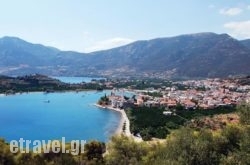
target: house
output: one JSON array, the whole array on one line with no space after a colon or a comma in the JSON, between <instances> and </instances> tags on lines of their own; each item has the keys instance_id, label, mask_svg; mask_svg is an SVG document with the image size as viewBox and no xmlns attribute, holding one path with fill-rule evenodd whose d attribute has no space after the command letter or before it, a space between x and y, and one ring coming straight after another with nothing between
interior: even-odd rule
<instances>
[{"instance_id":1,"label":"house","mask_svg":"<svg viewBox=\"0 0 250 165\"><path fill-rule=\"evenodd\" d=\"M172 112L170 111L164 111L163 114L167 116L173 115L172 114Z\"/></svg>"},{"instance_id":2,"label":"house","mask_svg":"<svg viewBox=\"0 0 250 165\"><path fill-rule=\"evenodd\" d=\"M190 100L185 100L181 103L185 106L186 109L194 109L196 106L196 104Z\"/></svg>"}]
</instances>

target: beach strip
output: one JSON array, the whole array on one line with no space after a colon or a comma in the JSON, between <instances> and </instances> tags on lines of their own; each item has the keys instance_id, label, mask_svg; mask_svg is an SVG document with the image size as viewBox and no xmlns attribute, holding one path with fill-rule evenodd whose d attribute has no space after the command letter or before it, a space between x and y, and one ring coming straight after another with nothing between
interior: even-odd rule
<instances>
[{"instance_id":1,"label":"beach strip","mask_svg":"<svg viewBox=\"0 0 250 165\"><path fill-rule=\"evenodd\" d=\"M116 131L115 130L115 134L122 134L122 133L126 135L127 136L132 136L130 130L130 122L124 110L123 109L115 108L111 106L105 106L97 104L93 104L96 106L103 109L107 109L115 111L120 113L121 115L121 119L118 127ZM123 126L125 122L126 126L125 124L125 129L123 132Z\"/></svg>"}]
</instances>

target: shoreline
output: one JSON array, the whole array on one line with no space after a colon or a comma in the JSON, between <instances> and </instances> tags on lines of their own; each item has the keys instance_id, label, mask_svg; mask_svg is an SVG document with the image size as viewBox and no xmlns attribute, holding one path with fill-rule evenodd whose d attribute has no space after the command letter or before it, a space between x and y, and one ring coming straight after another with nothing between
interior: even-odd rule
<instances>
[{"instance_id":1,"label":"shoreline","mask_svg":"<svg viewBox=\"0 0 250 165\"><path fill-rule=\"evenodd\" d=\"M143 141L142 138L137 137L132 134L130 130L130 122L124 110L125 109L114 108L110 106L103 106L96 103L94 105L100 108L110 110L117 112L119 112L121 115L121 119L119 125L114 134L115 135L120 135L122 134L128 137L134 138L133 139L137 142L141 142ZM126 123L125 128L124 132L123 130L123 124Z\"/></svg>"},{"instance_id":2,"label":"shoreline","mask_svg":"<svg viewBox=\"0 0 250 165\"><path fill-rule=\"evenodd\" d=\"M128 118L124 110L123 109L115 108L114 108L110 106L103 106L96 103L94 105L100 108L105 109L111 110L117 112L119 112L121 116L121 118L118 126L114 134L126 134L124 135L131 137L129 136L133 136L132 135L130 131L130 123ZM123 131L123 127L124 123L126 123L125 130L126 131Z\"/></svg>"},{"instance_id":3,"label":"shoreline","mask_svg":"<svg viewBox=\"0 0 250 165\"><path fill-rule=\"evenodd\" d=\"M57 93L61 93L76 92L74 93L83 92L90 92L88 91L93 92L91 91L95 92L93 91L99 92L108 91L111 89L104 89L103 91L99 91L92 89L85 89L81 90L61 90L50 92L42 91L36 90L38 91L29 91L15 92L10 94L4 93L0 93L1 96L5 96L18 95L26 94L35 93L41 93L48 94Z\"/></svg>"}]
</instances>

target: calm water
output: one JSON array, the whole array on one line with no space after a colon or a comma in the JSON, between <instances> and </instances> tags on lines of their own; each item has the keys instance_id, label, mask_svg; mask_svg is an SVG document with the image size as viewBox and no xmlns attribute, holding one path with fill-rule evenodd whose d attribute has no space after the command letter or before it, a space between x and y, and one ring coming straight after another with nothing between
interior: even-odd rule
<instances>
[{"instance_id":1,"label":"calm water","mask_svg":"<svg viewBox=\"0 0 250 165\"><path fill-rule=\"evenodd\" d=\"M7 141L14 140L18 140L22 138L30 140L46 140L61 139L62 137L66 137L66 141L81 139L86 140L94 139L102 141L107 141L110 136L114 133L119 124L120 114L116 112L98 108L93 105L105 92L110 93L107 91L101 92L90 91L84 92L75 93L77 92L55 93L45 94L40 92L25 94L21 94L6 96L0 95L0 137L4 137Z\"/></svg>"},{"instance_id":2,"label":"calm water","mask_svg":"<svg viewBox=\"0 0 250 165\"><path fill-rule=\"evenodd\" d=\"M95 77L97 78L93 77L53 77L57 79L58 79L63 82L68 83L77 83L85 82L87 83L92 81L90 80L97 79L95 80L106 79L104 78L99 78Z\"/></svg>"}]
</instances>

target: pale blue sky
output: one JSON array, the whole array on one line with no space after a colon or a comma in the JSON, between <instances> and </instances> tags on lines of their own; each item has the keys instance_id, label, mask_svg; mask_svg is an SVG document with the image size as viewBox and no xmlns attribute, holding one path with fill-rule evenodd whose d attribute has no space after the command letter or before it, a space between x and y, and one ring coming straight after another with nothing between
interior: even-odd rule
<instances>
[{"instance_id":1,"label":"pale blue sky","mask_svg":"<svg viewBox=\"0 0 250 165\"><path fill-rule=\"evenodd\" d=\"M110 48L131 42L137 40L153 39L159 37L169 37L182 34L202 32L228 33L238 39L250 38L250 1L246 0L153 0L59 0L0 0L0 37L7 36L14 36L19 37L30 42L53 46L63 50L74 50L84 52Z\"/></svg>"}]
</instances>

